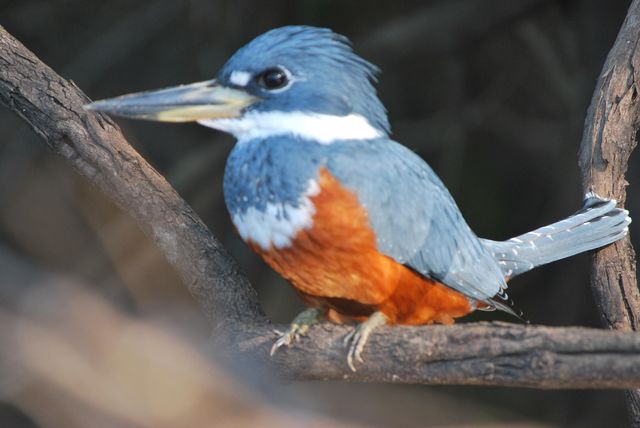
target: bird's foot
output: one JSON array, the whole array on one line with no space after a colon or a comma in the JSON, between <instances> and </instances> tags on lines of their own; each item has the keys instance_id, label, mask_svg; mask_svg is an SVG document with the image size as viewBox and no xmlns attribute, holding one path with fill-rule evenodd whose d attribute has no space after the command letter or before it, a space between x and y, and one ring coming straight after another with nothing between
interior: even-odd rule
<instances>
[{"instance_id":1,"label":"bird's foot","mask_svg":"<svg viewBox=\"0 0 640 428\"><path fill-rule=\"evenodd\" d=\"M309 308L296 316L287 330L283 332L276 330L276 333L280 336L271 348L270 355L273 356L278 349L283 346L289 346L301 337L305 335L311 326L318 323L322 317L322 313L319 309L313 308Z\"/></svg>"},{"instance_id":2,"label":"bird's foot","mask_svg":"<svg viewBox=\"0 0 640 428\"><path fill-rule=\"evenodd\" d=\"M387 320L385 316L382 312L374 312L367 320L355 327L353 331L346 335L343 341L344 345L348 347L347 363L350 369L356 373L355 362L363 363L362 353L369 337L371 333L375 328L386 324Z\"/></svg>"}]
</instances>

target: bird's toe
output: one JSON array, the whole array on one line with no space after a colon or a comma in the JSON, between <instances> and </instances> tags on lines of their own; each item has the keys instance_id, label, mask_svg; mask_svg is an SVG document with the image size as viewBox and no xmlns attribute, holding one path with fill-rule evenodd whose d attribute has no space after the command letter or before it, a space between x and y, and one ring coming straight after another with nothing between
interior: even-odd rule
<instances>
[{"instance_id":1,"label":"bird's toe","mask_svg":"<svg viewBox=\"0 0 640 428\"><path fill-rule=\"evenodd\" d=\"M283 346L289 346L298 340L307 333L310 327L320 321L322 315L321 311L315 308L309 308L301 313L295 318L286 331L282 332L278 330L274 330L280 337L275 341L270 350L270 356L273 356L277 351L277 350Z\"/></svg>"},{"instance_id":2,"label":"bird's toe","mask_svg":"<svg viewBox=\"0 0 640 428\"><path fill-rule=\"evenodd\" d=\"M350 369L354 372L356 372L356 362L364 363L364 360L362 356L365 346L372 331L377 327L385 324L387 320L384 314L380 312L375 312L364 322L359 325L344 337L343 341L344 345L348 347L347 359L347 363Z\"/></svg>"}]
</instances>

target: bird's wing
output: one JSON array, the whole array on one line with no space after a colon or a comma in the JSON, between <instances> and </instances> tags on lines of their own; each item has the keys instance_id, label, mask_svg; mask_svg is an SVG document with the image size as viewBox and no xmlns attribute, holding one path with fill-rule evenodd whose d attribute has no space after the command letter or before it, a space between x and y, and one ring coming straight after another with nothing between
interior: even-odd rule
<instances>
[{"instance_id":1,"label":"bird's wing","mask_svg":"<svg viewBox=\"0 0 640 428\"><path fill-rule=\"evenodd\" d=\"M405 147L390 140L352 141L334 144L327 160L327 168L347 188L355 193L368 214L370 223L376 235L379 251L425 276L435 279L456 290L474 299L486 302L512 313L493 297L505 295L506 283L495 261L466 223L449 192L429 166L417 155Z\"/></svg>"}]
</instances>

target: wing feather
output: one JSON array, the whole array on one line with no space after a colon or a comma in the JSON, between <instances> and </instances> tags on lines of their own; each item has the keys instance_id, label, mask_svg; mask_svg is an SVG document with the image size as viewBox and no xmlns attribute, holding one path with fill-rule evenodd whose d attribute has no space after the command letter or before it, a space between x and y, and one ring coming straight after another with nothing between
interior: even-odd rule
<instances>
[{"instance_id":1,"label":"wing feather","mask_svg":"<svg viewBox=\"0 0 640 428\"><path fill-rule=\"evenodd\" d=\"M492 304L491 299L506 288L505 280L496 262L466 223L449 192L429 166L413 152L396 142L381 139L374 141L352 141L334 144L329 152L326 168L347 188L355 192L368 214L371 226L376 234L378 249L386 255L427 277L433 278L471 298Z\"/></svg>"}]
</instances>

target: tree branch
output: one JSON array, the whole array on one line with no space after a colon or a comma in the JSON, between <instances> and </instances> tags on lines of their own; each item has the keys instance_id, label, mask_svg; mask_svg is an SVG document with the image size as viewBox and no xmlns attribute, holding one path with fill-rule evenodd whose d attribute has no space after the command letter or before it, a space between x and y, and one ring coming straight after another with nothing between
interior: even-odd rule
<instances>
[{"instance_id":1,"label":"tree branch","mask_svg":"<svg viewBox=\"0 0 640 428\"><path fill-rule=\"evenodd\" d=\"M275 364L285 376L294 379L367 381L401 383L517 386L550 389L603 388L631 388L640 386L640 336L632 333L616 332L578 327L560 328L483 322L460 324L449 326L435 325L423 327L392 326L379 328L370 338L364 352L365 364L359 364L355 373L347 367L343 338L352 327L327 324L312 327L307 338L303 338L299 346L280 351L270 360L268 352L276 337L270 326L235 326L233 345L239 354L254 362Z\"/></svg>"},{"instance_id":2,"label":"tree branch","mask_svg":"<svg viewBox=\"0 0 640 428\"><path fill-rule=\"evenodd\" d=\"M208 318L215 323L264 320L255 292L233 259L208 230L201 220L158 172L149 165L127 142L114 122L107 116L88 113L81 107L90 101L73 83L62 78L42 62L0 26L0 102L18 114L46 142L50 149L64 158L82 175L96 185L126 212L134 218L145 233L150 236L163 251L167 259L176 270Z\"/></svg>"},{"instance_id":3,"label":"tree branch","mask_svg":"<svg viewBox=\"0 0 640 428\"><path fill-rule=\"evenodd\" d=\"M622 203L626 200L626 183L625 176L629 157L636 145L636 134L640 126L640 114L638 92L640 65L640 1L636 0L632 4L614 45L608 56L600 76L588 111L579 153L579 161L584 191L594 191L600 195L616 199ZM594 256L592 288L603 325L613 329L638 332L640 319L640 293L637 286L634 251L628 237L596 252Z\"/></svg>"},{"instance_id":4,"label":"tree branch","mask_svg":"<svg viewBox=\"0 0 640 428\"><path fill-rule=\"evenodd\" d=\"M146 163L127 143L114 123L106 117L85 112L81 106L88 100L77 87L58 76L0 27L0 101L21 116L47 143L52 150L65 158L83 175L97 186L137 220L143 230L155 239L214 325L223 326L232 339L228 345L239 359L272 363L286 376L298 379L340 379L435 384L468 384L524 386L542 388L628 388L640 386L640 336L627 332L611 332L580 328L556 328L483 323L452 326L406 327L383 327L372 336L364 352L365 362L355 374L347 368L345 351L341 344L348 327L328 324L314 327L300 345L278 352L273 360L268 357L268 350L276 336L259 309L253 290L234 262L211 235L204 225L161 176Z\"/></svg>"},{"instance_id":5,"label":"tree branch","mask_svg":"<svg viewBox=\"0 0 640 428\"><path fill-rule=\"evenodd\" d=\"M613 47L609 53L598 81L586 118L579 154L579 164L582 174L583 189L614 198L624 203L626 199L626 188L628 184L625 178L629 157L636 145L636 138L640 125L640 114L638 95L640 64L640 1L633 0ZM602 323L609 329L638 332L640 325L640 293L637 283L635 253L628 237L623 240L596 252L593 257L591 286ZM640 427L640 390L627 390L627 402L631 425Z\"/></svg>"}]
</instances>

